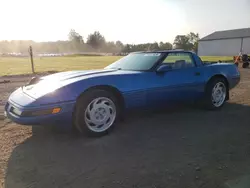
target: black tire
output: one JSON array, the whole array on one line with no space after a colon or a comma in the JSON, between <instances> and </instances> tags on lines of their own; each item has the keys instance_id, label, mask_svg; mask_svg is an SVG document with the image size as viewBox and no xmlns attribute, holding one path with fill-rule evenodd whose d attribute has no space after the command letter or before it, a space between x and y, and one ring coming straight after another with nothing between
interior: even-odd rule
<instances>
[{"instance_id":1,"label":"black tire","mask_svg":"<svg viewBox=\"0 0 250 188\"><path fill-rule=\"evenodd\" d=\"M247 68L247 63L244 62L242 65L242 68Z\"/></svg>"},{"instance_id":2,"label":"black tire","mask_svg":"<svg viewBox=\"0 0 250 188\"><path fill-rule=\"evenodd\" d=\"M228 92L228 88L226 80L223 78L217 77L219 78L215 78L209 81L206 87L205 96L205 101L204 99L205 107L206 109L211 110L216 110L221 109L223 105L224 105L227 98ZM212 98L212 94L213 88L214 88L216 84L217 84L220 83L224 84L226 92L226 94L225 98L223 102L220 106L217 106L213 103Z\"/></svg>"},{"instance_id":3,"label":"black tire","mask_svg":"<svg viewBox=\"0 0 250 188\"><path fill-rule=\"evenodd\" d=\"M80 97L77 101L75 110L74 115L74 121L73 125L78 132L79 133L84 135L97 137L105 135L112 131L116 123L120 116L120 108L118 99L110 92L103 90L99 89L96 89L88 91L81 96ZM112 101L115 106L116 112L115 120L114 120L112 124L107 130L100 132L96 132L90 129L86 123L85 118L85 112L89 104L95 99L100 98L100 97L104 97L107 98Z\"/></svg>"},{"instance_id":4,"label":"black tire","mask_svg":"<svg viewBox=\"0 0 250 188\"><path fill-rule=\"evenodd\" d=\"M242 56L242 60L243 62L247 62L248 60L248 55L247 54L243 54Z\"/></svg>"}]
</instances>

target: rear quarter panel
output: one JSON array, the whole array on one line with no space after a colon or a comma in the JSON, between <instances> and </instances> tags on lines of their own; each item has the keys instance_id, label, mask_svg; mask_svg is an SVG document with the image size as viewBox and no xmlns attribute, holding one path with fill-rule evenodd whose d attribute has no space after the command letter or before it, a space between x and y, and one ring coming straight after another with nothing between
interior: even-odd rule
<instances>
[{"instance_id":1,"label":"rear quarter panel","mask_svg":"<svg viewBox=\"0 0 250 188\"><path fill-rule=\"evenodd\" d=\"M205 77L206 82L207 82L214 76L219 75L223 75L227 80L229 85L229 89L231 89L233 88L239 83L240 79L240 73L238 69L234 64L230 63L222 63L220 64L216 64L206 65Z\"/></svg>"}]
</instances>

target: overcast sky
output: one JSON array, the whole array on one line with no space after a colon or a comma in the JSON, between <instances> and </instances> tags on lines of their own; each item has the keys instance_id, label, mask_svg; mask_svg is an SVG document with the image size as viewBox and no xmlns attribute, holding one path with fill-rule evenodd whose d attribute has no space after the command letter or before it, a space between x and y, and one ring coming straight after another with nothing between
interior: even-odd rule
<instances>
[{"instance_id":1,"label":"overcast sky","mask_svg":"<svg viewBox=\"0 0 250 188\"><path fill-rule=\"evenodd\" d=\"M199 33L201 37L211 33L217 30L223 30L250 27L250 0L0 0L0 40L25 40L46 41L65 40L70 29L73 28L83 36L85 40L88 34L97 30L101 32L108 41L113 41L120 40L124 43L135 43L167 41L173 42L175 36L179 34L185 34L191 31Z\"/></svg>"}]
</instances>

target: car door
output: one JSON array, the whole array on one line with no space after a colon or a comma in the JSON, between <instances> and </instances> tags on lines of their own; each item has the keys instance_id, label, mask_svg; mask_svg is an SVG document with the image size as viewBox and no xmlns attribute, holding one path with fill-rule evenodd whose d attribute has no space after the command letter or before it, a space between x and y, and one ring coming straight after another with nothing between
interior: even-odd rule
<instances>
[{"instance_id":1,"label":"car door","mask_svg":"<svg viewBox=\"0 0 250 188\"><path fill-rule=\"evenodd\" d=\"M167 103L181 102L193 100L201 96L204 86L203 68L197 66L193 58L191 53L185 52L173 52L168 54L161 64L167 64L172 68L167 71L159 73L155 72L151 78L152 88L148 91L147 98L147 102L151 105L155 105Z\"/></svg>"}]
</instances>

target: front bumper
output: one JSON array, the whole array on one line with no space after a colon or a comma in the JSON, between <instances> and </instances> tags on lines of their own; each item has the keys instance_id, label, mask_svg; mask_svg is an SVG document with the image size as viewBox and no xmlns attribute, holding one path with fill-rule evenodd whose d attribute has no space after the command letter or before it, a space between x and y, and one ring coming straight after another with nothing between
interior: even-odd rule
<instances>
[{"instance_id":1,"label":"front bumper","mask_svg":"<svg viewBox=\"0 0 250 188\"><path fill-rule=\"evenodd\" d=\"M75 101L65 102L52 105L48 105L36 107L24 107L17 104L12 101L9 100L5 106L5 114L7 118L18 124L25 125L50 125L71 126L72 120L72 116L75 104ZM56 114L52 114L35 116L24 117L21 115L19 115L15 112L22 111L20 112L29 111L36 111L50 109L56 107L60 107L61 111L60 112ZM14 113L12 109L16 109Z\"/></svg>"}]
</instances>

